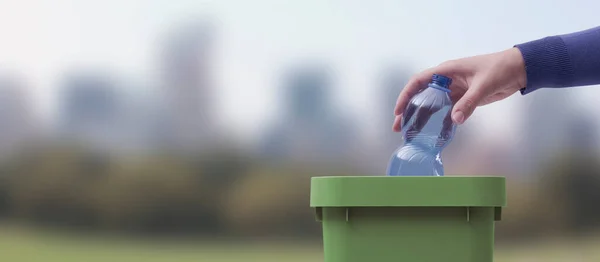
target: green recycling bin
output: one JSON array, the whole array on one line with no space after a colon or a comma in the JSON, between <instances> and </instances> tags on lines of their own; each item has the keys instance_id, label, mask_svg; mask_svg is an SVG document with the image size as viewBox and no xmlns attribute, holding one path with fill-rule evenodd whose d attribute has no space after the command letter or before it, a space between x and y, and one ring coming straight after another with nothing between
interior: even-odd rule
<instances>
[{"instance_id":1,"label":"green recycling bin","mask_svg":"<svg viewBox=\"0 0 600 262\"><path fill-rule=\"evenodd\" d=\"M501 219L501 210L506 204L505 177L418 177L360 176L336 177L312 177L310 205L315 209L317 220L322 223L325 262L492 262L494 247L494 224Z\"/></svg>"}]
</instances>

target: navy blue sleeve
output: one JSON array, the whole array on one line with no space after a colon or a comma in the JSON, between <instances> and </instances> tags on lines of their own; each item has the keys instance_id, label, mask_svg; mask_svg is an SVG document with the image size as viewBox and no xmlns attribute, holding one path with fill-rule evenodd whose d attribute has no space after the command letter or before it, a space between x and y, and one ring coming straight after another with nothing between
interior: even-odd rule
<instances>
[{"instance_id":1,"label":"navy blue sleeve","mask_svg":"<svg viewBox=\"0 0 600 262\"><path fill-rule=\"evenodd\" d=\"M520 50L523 56L526 68L527 82L526 87L520 90L523 95L531 92L540 88L556 88L580 86L600 84L600 27L596 27L588 30L562 35L552 36L514 46Z\"/></svg>"}]
</instances>

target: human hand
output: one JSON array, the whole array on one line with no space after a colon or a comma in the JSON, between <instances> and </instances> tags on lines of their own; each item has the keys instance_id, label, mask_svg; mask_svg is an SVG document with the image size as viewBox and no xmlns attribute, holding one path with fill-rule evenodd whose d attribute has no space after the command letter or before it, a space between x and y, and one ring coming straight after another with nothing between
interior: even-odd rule
<instances>
[{"instance_id":1,"label":"human hand","mask_svg":"<svg viewBox=\"0 0 600 262\"><path fill-rule=\"evenodd\" d=\"M413 76L399 95L395 109L395 120L393 126L394 131L399 132L401 128L402 114L413 96L428 84L433 74L440 74L452 78L451 91L450 95L454 105L451 115L453 121L458 124L464 123L471 115L477 106L481 106L504 99L526 86L526 73L523 58L520 51L516 48L512 48L505 51L448 61Z\"/></svg>"}]
</instances>

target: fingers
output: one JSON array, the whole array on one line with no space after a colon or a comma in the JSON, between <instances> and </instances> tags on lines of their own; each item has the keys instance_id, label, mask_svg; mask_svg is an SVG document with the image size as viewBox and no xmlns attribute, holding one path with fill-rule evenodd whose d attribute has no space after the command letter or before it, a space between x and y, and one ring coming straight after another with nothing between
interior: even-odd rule
<instances>
[{"instance_id":1,"label":"fingers","mask_svg":"<svg viewBox=\"0 0 600 262\"><path fill-rule=\"evenodd\" d=\"M405 86L402 90L400 94L396 103L396 106L394 111L395 115L399 115L403 113L411 98L423 87L428 83L431 78L433 74L431 69L430 69L413 76Z\"/></svg>"},{"instance_id":2,"label":"fingers","mask_svg":"<svg viewBox=\"0 0 600 262\"><path fill-rule=\"evenodd\" d=\"M417 106L413 104L409 104L401 115L397 115L394 122L393 127L393 131L399 132L401 131L401 127L407 123L405 122L412 118L415 112L416 112Z\"/></svg>"},{"instance_id":3,"label":"fingers","mask_svg":"<svg viewBox=\"0 0 600 262\"><path fill-rule=\"evenodd\" d=\"M402 115L397 115L395 118L392 129L393 129L394 132L399 132L401 131L401 127Z\"/></svg>"},{"instance_id":4,"label":"fingers","mask_svg":"<svg viewBox=\"0 0 600 262\"><path fill-rule=\"evenodd\" d=\"M403 122L400 123L403 125L405 125L408 120L412 118L418 107L418 106L413 103L409 103L409 105L407 105L403 113L402 114L403 118Z\"/></svg>"},{"instance_id":5,"label":"fingers","mask_svg":"<svg viewBox=\"0 0 600 262\"><path fill-rule=\"evenodd\" d=\"M451 136L454 131L453 125L453 121L451 117L451 112L447 112L446 116L444 117L443 124L441 132L441 137L442 139L435 145L439 147L440 147L444 145Z\"/></svg>"},{"instance_id":6,"label":"fingers","mask_svg":"<svg viewBox=\"0 0 600 262\"><path fill-rule=\"evenodd\" d=\"M460 70L460 64L454 61L448 61L436 67L431 68L421 72L413 76L405 86L402 90L397 100L396 105L394 111L396 118L392 127L393 131L398 132L401 130L402 123L401 123L403 114L411 99L420 89L425 87L430 81L433 75L434 74L451 75L451 74ZM407 117L408 120L411 117Z\"/></svg>"},{"instance_id":7,"label":"fingers","mask_svg":"<svg viewBox=\"0 0 600 262\"><path fill-rule=\"evenodd\" d=\"M469 88L462 98L460 98L453 108L452 117L453 121L458 124L462 124L471 116L475 109L480 103L485 96L483 87L482 89L480 85L474 85L470 88Z\"/></svg>"},{"instance_id":8,"label":"fingers","mask_svg":"<svg viewBox=\"0 0 600 262\"><path fill-rule=\"evenodd\" d=\"M437 74L448 75L459 70L459 66L456 62L452 61L448 61L436 67L431 68L421 72L413 76L405 86L402 90L398 98L394 112L395 115L399 115L403 113L410 100L419 90L427 85L430 81L433 75L433 74Z\"/></svg>"}]
</instances>

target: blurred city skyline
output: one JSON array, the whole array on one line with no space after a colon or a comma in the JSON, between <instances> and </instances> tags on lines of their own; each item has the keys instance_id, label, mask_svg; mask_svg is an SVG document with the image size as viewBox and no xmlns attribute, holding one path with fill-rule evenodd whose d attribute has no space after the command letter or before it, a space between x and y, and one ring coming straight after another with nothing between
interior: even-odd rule
<instances>
[{"instance_id":1,"label":"blurred city skyline","mask_svg":"<svg viewBox=\"0 0 600 262\"><path fill-rule=\"evenodd\" d=\"M181 146L222 139L233 140L268 155L283 157L283 142L290 152L288 158L300 159L303 154L321 160L329 149L324 161L333 161L334 156L348 154L344 163L359 163L380 171L393 149L401 144L400 136L391 132L393 102L411 74L449 59L502 50L515 44L545 36L581 30L595 25L592 16L580 15L585 11L574 4L545 7L544 12L530 12L536 1L524 4L513 1L483 4L475 1L439 2L432 8L425 2L376 1L364 7L357 1L308 1L285 3L274 1L180 1L174 4L164 1L88 1L60 1L50 4L40 1L10 2L10 11L0 17L0 31L9 41L0 51L0 70L9 77L21 82L37 120L44 127L64 133L66 124L74 133L89 133L83 139L106 145L109 140L122 149L129 147L151 148L158 145L177 144ZM571 118L577 117L586 129L597 130L600 123L588 119L600 117L600 105L588 98L600 94L599 87L563 90L540 90L526 96L515 95L499 103L479 108L467 124L459 127L455 145L449 149L449 170L460 173L503 172L529 173L546 156L530 157L538 152L556 152L570 146L564 140L573 132ZM290 91L295 81L288 78L302 65L307 78L317 70L322 70L324 82L311 92ZM297 119L292 106L316 110L315 119L305 123ZM85 114L85 109L99 96L107 96L95 110L107 112ZM71 95L75 86L99 85L100 90L78 91L91 94ZM470 168L487 153L499 162ZM567 15L579 13L570 23L561 23L552 18L561 14ZM597 135L592 130L586 141L578 144L594 143L596 152L600 145ZM515 18L536 15L536 22L522 23ZM69 87L68 78L92 78ZM458 8L469 15L460 16L443 11ZM511 13L511 20L502 20L501 10ZM65 118L82 119L77 123L67 124ZM492 15L476 10L495 9ZM100 119L111 114L112 120ZM19 29L5 25L19 24ZM69 107L69 102L82 105ZM557 128L548 127L560 122Z\"/></svg>"},{"instance_id":2,"label":"blurred city skyline","mask_svg":"<svg viewBox=\"0 0 600 262\"><path fill-rule=\"evenodd\" d=\"M158 42L170 28L199 17L215 24L218 32L216 37L217 105L222 119L231 120L224 123L240 135L257 136L260 132L255 122L265 123L273 113L272 107L279 70L292 61L315 57L329 61L338 81L334 100L348 110L356 120L363 123L375 114L372 96L376 96L377 75L382 64L399 62L417 71L449 59L500 50L518 43L545 36L580 30L595 26L593 2L581 1L560 3L540 9L542 1L487 3L472 1L435 2L435 9L428 2L374 1L364 8L358 1L306 1L283 3L276 1L145 1L126 1L52 1L10 1L0 12L0 31L6 40L0 54L0 67L20 72L35 90L33 94L38 110L46 119L56 113L56 100L57 86L63 73L73 67L103 67L122 72L129 78L151 81L157 76ZM475 120L485 129L514 131L510 119L517 115L515 97L505 102L480 109ZM599 108L584 97L600 94L597 87L579 91L565 91L575 93L579 103ZM461 10L464 14L457 15L445 10ZM570 17L568 23L561 23L560 16ZM524 105L535 98L522 98ZM443 48L434 40L443 39ZM504 13L511 13L511 19L505 19ZM495 12L479 12L490 8ZM239 107L244 108L244 114L240 113Z\"/></svg>"}]
</instances>

